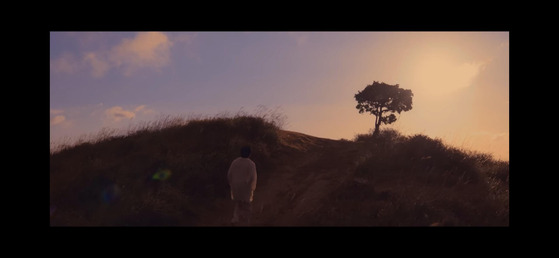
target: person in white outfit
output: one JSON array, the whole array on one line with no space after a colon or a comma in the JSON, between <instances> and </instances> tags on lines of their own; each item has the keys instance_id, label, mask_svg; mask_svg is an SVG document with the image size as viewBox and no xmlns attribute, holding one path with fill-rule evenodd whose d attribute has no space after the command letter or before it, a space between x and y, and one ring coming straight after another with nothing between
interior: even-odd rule
<instances>
[{"instance_id":1,"label":"person in white outfit","mask_svg":"<svg viewBox=\"0 0 559 258\"><path fill-rule=\"evenodd\" d=\"M234 225L246 226L250 225L253 195L257 182L257 172L255 164L250 158L251 150L250 146L241 147L241 157L236 158L230 165L227 175L229 185L231 189L231 198L234 202L234 207L233 216L230 222Z\"/></svg>"}]
</instances>

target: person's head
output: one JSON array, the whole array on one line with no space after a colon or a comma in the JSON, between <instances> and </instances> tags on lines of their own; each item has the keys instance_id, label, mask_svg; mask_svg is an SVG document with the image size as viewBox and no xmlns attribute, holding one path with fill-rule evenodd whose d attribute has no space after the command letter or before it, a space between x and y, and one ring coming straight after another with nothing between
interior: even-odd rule
<instances>
[{"instance_id":1,"label":"person's head","mask_svg":"<svg viewBox=\"0 0 559 258\"><path fill-rule=\"evenodd\" d=\"M248 158L249 157L251 153L251 149L250 146L243 146L241 149L241 157L246 158Z\"/></svg>"}]
</instances>

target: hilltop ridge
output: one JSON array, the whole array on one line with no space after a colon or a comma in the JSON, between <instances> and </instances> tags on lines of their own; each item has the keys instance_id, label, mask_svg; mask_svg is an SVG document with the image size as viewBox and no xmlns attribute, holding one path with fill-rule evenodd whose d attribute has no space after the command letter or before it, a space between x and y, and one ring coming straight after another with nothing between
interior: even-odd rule
<instances>
[{"instance_id":1,"label":"hilltop ridge","mask_svg":"<svg viewBox=\"0 0 559 258\"><path fill-rule=\"evenodd\" d=\"M253 226L509 226L508 195L509 163L493 160L489 154L468 153L446 146L439 140L422 135L404 136L393 130L383 130L376 138L369 135L359 135L353 140L333 140L285 130L269 119L252 116L237 116L229 118L201 119L158 127L154 130L138 130L125 136L110 138L92 143L83 143L50 154L50 226L229 226L232 207L225 175L230 163L237 155L241 145L250 144L253 149L252 159L257 165L258 181L253 204Z\"/></svg>"}]
</instances>

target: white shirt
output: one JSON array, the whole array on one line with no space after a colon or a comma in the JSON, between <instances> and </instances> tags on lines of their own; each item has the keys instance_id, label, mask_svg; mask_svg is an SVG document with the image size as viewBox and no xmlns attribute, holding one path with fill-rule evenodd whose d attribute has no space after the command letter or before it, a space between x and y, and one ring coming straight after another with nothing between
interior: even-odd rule
<instances>
[{"instance_id":1,"label":"white shirt","mask_svg":"<svg viewBox=\"0 0 559 258\"><path fill-rule=\"evenodd\" d=\"M234 160L231 164L227 175L229 184L231 188L231 199L251 202L253 199L253 193L256 187L257 179L257 173L255 163L251 159L239 157Z\"/></svg>"}]
</instances>

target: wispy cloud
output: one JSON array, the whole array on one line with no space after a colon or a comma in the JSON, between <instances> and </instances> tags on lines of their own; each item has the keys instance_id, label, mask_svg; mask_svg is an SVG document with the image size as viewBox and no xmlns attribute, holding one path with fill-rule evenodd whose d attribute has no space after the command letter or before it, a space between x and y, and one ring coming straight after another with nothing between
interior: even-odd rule
<instances>
[{"instance_id":1,"label":"wispy cloud","mask_svg":"<svg viewBox=\"0 0 559 258\"><path fill-rule=\"evenodd\" d=\"M135 117L136 116L134 112L127 110L124 109L120 106L115 106L105 110L105 113L108 119L115 122L118 122L124 119L131 119Z\"/></svg>"},{"instance_id":2,"label":"wispy cloud","mask_svg":"<svg viewBox=\"0 0 559 258\"><path fill-rule=\"evenodd\" d=\"M490 59L478 61L458 63L453 62L447 57L443 55L435 55L420 59L415 65L412 71L410 78L413 78L413 84L417 88L417 92L426 95L437 97L441 97L449 93L453 93L461 89L471 86L474 81L487 66L491 61Z\"/></svg>"},{"instance_id":3,"label":"wispy cloud","mask_svg":"<svg viewBox=\"0 0 559 258\"><path fill-rule=\"evenodd\" d=\"M73 53L64 53L59 57L51 59L50 66L51 72L71 74L81 70L88 70L91 75L96 78L103 78L110 69L117 69L121 71L123 75L128 76L132 75L140 69L145 68L157 70L169 64L171 55L170 51L173 44L169 37L165 33L159 32L139 32L132 38L124 38L117 44L107 49L103 49L72 54ZM189 42L190 38L183 36L181 37L175 37L180 43Z\"/></svg>"},{"instance_id":4,"label":"wispy cloud","mask_svg":"<svg viewBox=\"0 0 559 258\"><path fill-rule=\"evenodd\" d=\"M50 119L50 126L54 126L61 127L59 126L66 127L72 125L72 124L68 119L67 115L66 115L64 110L60 109L50 109L51 118Z\"/></svg>"},{"instance_id":5,"label":"wispy cloud","mask_svg":"<svg viewBox=\"0 0 559 258\"><path fill-rule=\"evenodd\" d=\"M94 77L98 78L103 77L110 67L110 64L101 57L101 59L96 53L90 52L91 53L86 53L83 60L88 64L90 65L91 69L90 74Z\"/></svg>"},{"instance_id":6,"label":"wispy cloud","mask_svg":"<svg viewBox=\"0 0 559 258\"><path fill-rule=\"evenodd\" d=\"M140 105L134 108L126 109L120 106L114 106L105 110L105 116L112 122L119 122L125 119L131 119L135 118L139 115L148 115L155 114L155 111L153 109L149 109L146 105Z\"/></svg>"},{"instance_id":7,"label":"wispy cloud","mask_svg":"<svg viewBox=\"0 0 559 258\"><path fill-rule=\"evenodd\" d=\"M492 135L491 140L495 142L499 142L508 141L509 139L509 132L500 132L502 133L497 133Z\"/></svg>"},{"instance_id":8,"label":"wispy cloud","mask_svg":"<svg viewBox=\"0 0 559 258\"><path fill-rule=\"evenodd\" d=\"M147 108L146 109L146 105L141 105L137 107L133 110L138 114L139 113L147 115L155 114L155 110Z\"/></svg>"},{"instance_id":9,"label":"wispy cloud","mask_svg":"<svg viewBox=\"0 0 559 258\"><path fill-rule=\"evenodd\" d=\"M133 110L136 112L138 112L144 109L145 109L146 105L141 105L137 107Z\"/></svg>"},{"instance_id":10,"label":"wispy cloud","mask_svg":"<svg viewBox=\"0 0 559 258\"><path fill-rule=\"evenodd\" d=\"M160 32L140 32L132 39L123 39L120 44L114 47L111 52L109 59L114 66L124 68L124 75L130 75L135 71L143 67L158 68L162 67L168 64L170 59L170 48L172 43L166 35Z\"/></svg>"},{"instance_id":11,"label":"wispy cloud","mask_svg":"<svg viewBox=\"0 0 559 258\"><path fill-rule=\"evenodd\" d=\"M50 68L51 72L58 73L64 73L71 74L75 72L79 69L79 62L73 54L69 53L64 53L59 57L50 61Z\"/></svg>"},{"instance_id":12,"label":"wispy cloud","mask_svg":"<svg viewBox=\"0 0 559 258\"><path fill-rule=\"evenodd\" d=\"M50 109L50 114L55 115L60 114L64 112L64 110L58 109Z\"/></svg>"},{"instance_id":13,"label":"wispy cloud","mask_svg":"<svg viewBox=\"0 0 559 258\"><path fill-rule=\"evenodd\" d=\"M56 115L55 117L51 118L50 123L51 126L57 125L63 123L65 120L66 122L66 117L63 115Z\"/></svg>"}]
</instances>

